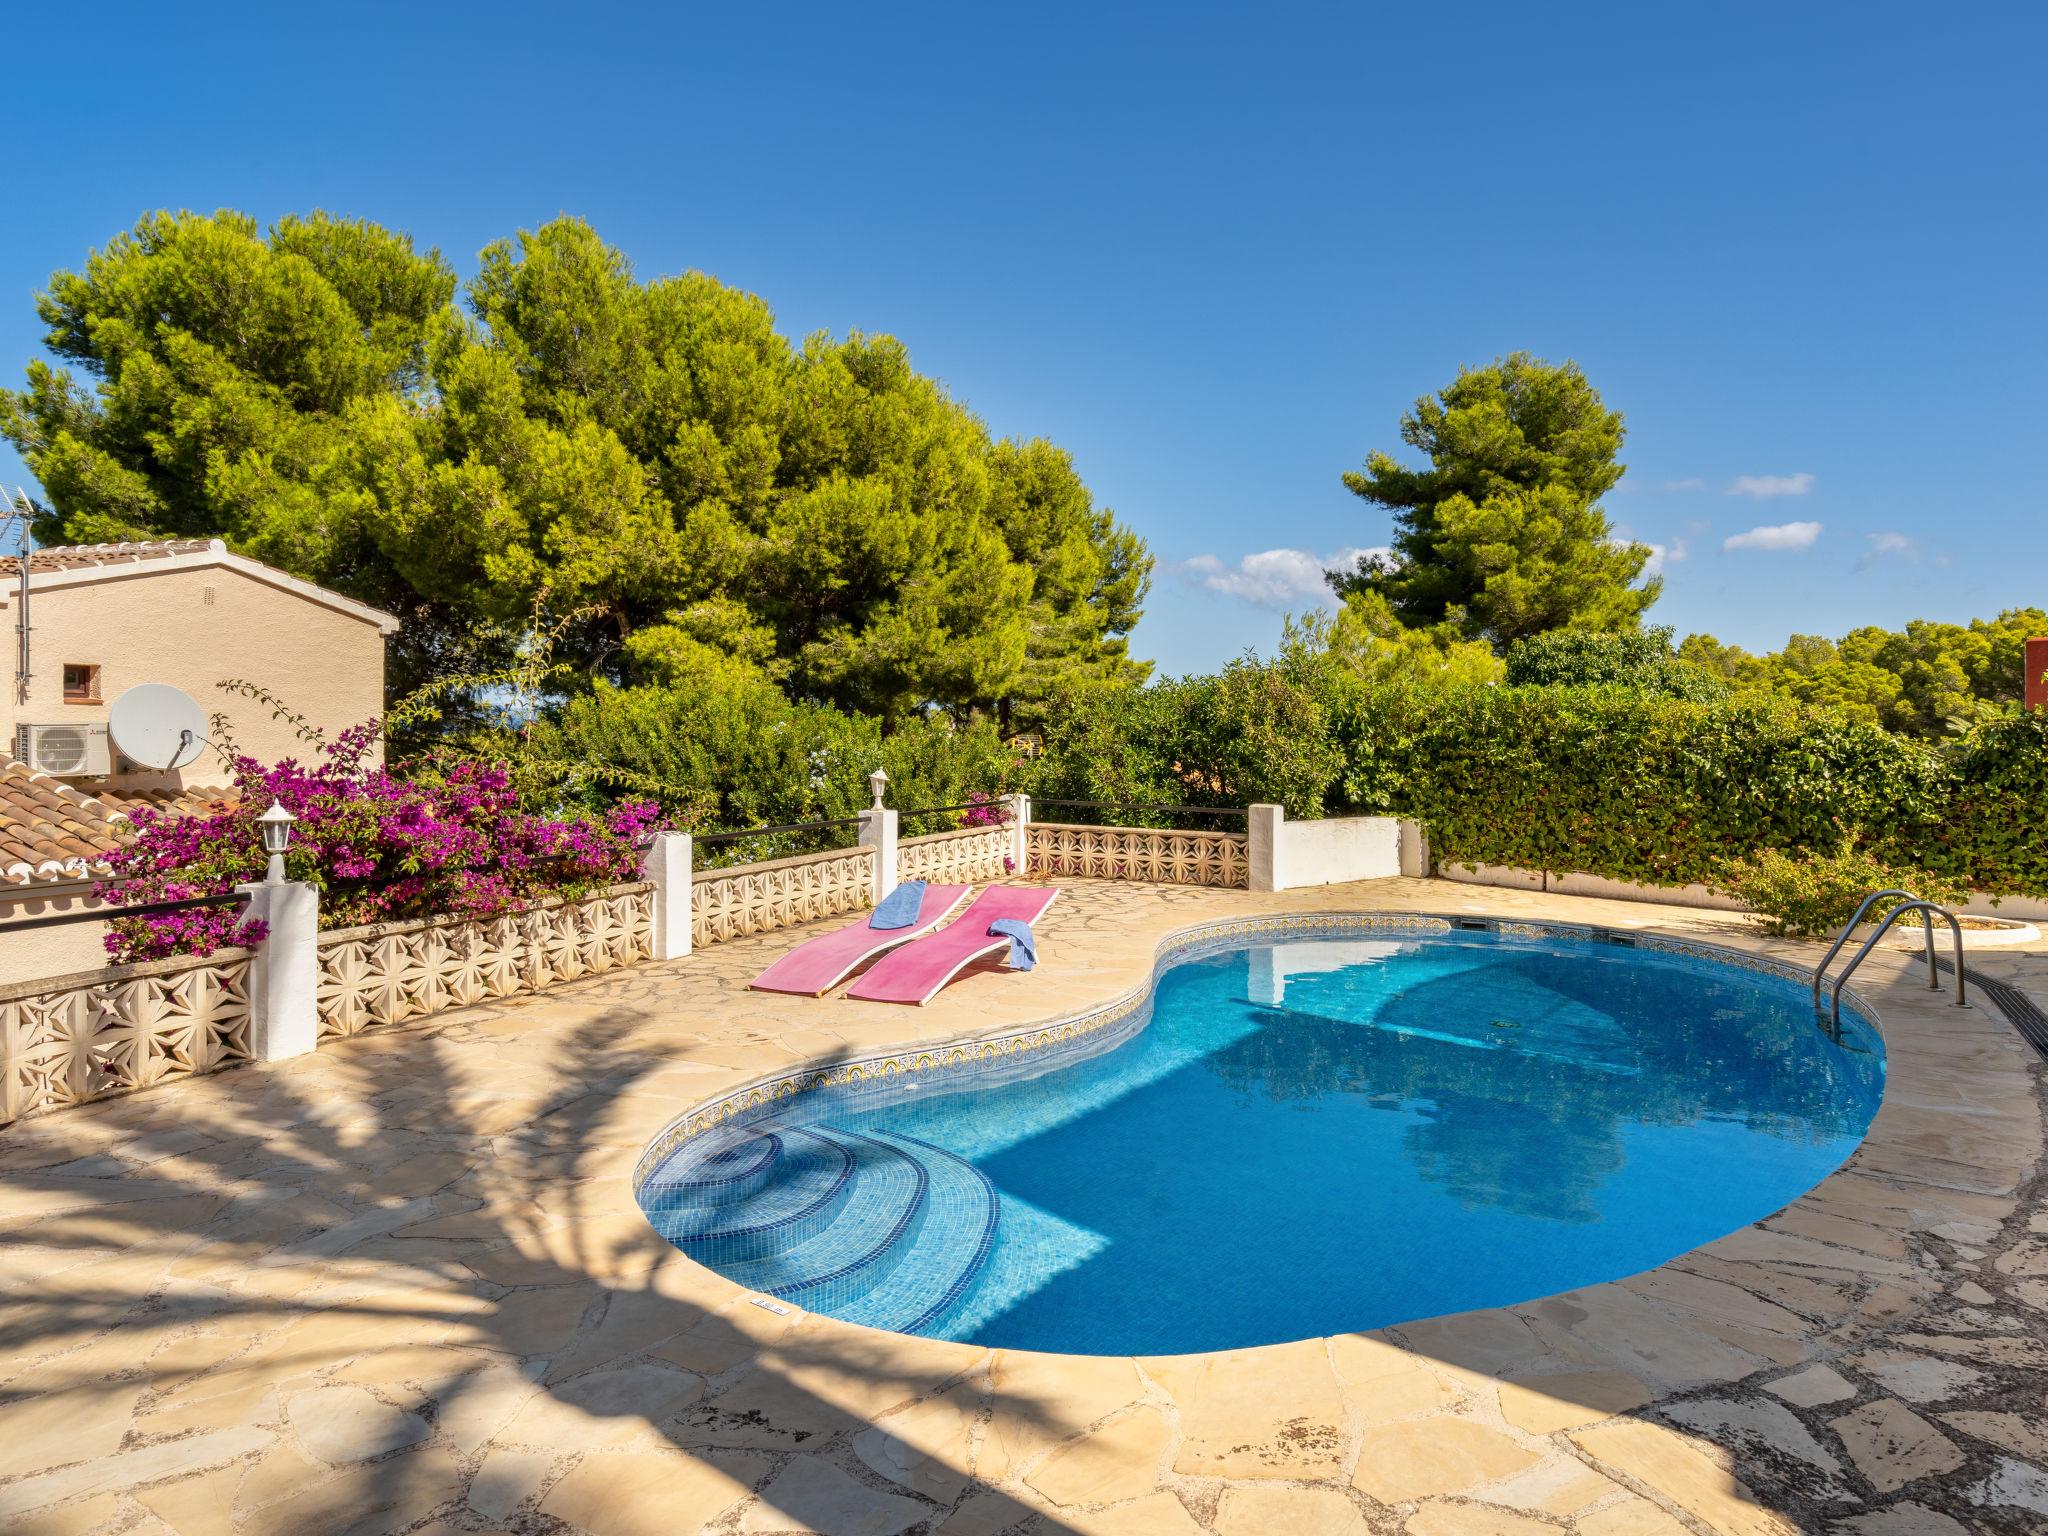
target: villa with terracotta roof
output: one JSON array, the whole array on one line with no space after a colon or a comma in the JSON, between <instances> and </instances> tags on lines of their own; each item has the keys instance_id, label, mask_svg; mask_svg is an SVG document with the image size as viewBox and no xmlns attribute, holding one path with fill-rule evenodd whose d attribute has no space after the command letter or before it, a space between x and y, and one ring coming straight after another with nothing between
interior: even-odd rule
<instances>
[{"instance_id":1,"label":"villa with terracotta roof","mask_svg":"<svg viewBox=\"0 0 2048 1536\"><path fill-rule=\"evenodd\" d=\"M228 792L231 781L219 743L210 744L190 762L171 769L132 761L108 726L112 706L126 691L149 683L179 690L209 719L223 718L238 748L266 762L306 752L306 744L268 706L221 689L226 680L254 682L330 734L378 714L383 706L385 643L398 626L393 616L232 552L219 540L180 540L47 548L0 560L0 627L14 643L11 684L0 695L0 980L90 967L102 959L99 924L79 924L7 936L7 921L89 906L91 885L106 870L105 857L127 834L129 811L137 804L202 805Z\"/></svg>"}]
</instances>

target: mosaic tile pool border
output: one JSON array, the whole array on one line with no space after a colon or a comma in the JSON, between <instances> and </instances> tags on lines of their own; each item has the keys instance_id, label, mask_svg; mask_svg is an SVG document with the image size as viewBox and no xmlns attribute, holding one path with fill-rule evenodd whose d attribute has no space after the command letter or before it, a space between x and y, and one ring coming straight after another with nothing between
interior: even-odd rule
<instances>
[{"instance_id":1,"label":"mosaic tile pool border","mask_svg":"<svg viewBox=\"0 0 2048 1536\"><path fill-rule=\"evenodd\" d=\"M799 1068L748 1084L686 1111L654 1138L636 1162L631 1183L636 1196L678 1146L706 1132L783 1113L796 1096L828 1089L891 1089L907 1074L972 1074L984 1078L1011 1072L1033 1075L1113 1047L1145 1025L1158 976L1169 963L1276 937L1371 935L1391 932L1424 935L1488 931L1507 938L1601 942L1699 959L1805 983L1811 972L1789 962L1709 943L1591 925L1417 913L1287 913L1210 921L1175 930L1160 940L1149 975L1112 1000L1064 1018L936 1045L921 1045L815 1068ZM1844 993L1845 1005L1875 1027L1876 1013L1852 990Z\"/></svg>"}]
</instances>

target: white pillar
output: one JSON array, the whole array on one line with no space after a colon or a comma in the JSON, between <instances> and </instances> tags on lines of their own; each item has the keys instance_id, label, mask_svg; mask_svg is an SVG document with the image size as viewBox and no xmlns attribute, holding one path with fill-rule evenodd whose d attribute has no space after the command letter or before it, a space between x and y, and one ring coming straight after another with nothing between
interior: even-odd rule
<instances>
[{"instance_id":1,"label":"white pillar","mask_svg":"<svg viewBox=\"0 0 2048 1536\"><path fill-rule=\"evenodd\" d=\"M1249 889L1254 892L1272 892L1285 889L1286 876L1279 849L1280 831L1285 819L1284 808L1274 804L1253 804L1248 809Z\"/></svg>"},{"instance_id":2,"label":"white pillar","mask_svg":"<svg viewBox=\"0 0 2048 1536\"><path fill-rule=\"evenodd\" d=\"M1029 795L1021 792L1010 795L1011 815L1011 844L1010 855L1013 874L1020 879L1028 877L1029 869L1029 846L1028 827L1030 822L1031 800Z\"/></svg>"},{"instance_id":3,"label":"white pillar","mask_svg":"<svg viewBox=\"0 0 2048 1536\"><path fill-rule=\"evenodd\" d=\"M252 883L236 887L247 899L246 916L264 921L268 935L254 945L248 980L249 1009L248 1040L251 1057L262 1062L313 1052L318 1041L318 887L304 882Z\"/></svg>"},{"instance_id":4,"label":"white pillar","mask_svg":"<svg viewBox=\"0 0 2048 1536\"><path fill-rule=\"evenodd\" d=\"M1403 877L1424 878L1430 875L1430 855L1426 831L1422 821L1410 818L1402 818L1399 823L1399 868Z\"/></svg>"},{"instance_id":5,"label":"white pillar","mask_svg":"<svg viewBox=\"0 0 2048 1536\"><path fill-rule=\"evenodd\" d=\"M859 842L876 850L876 875L874 900L878 903L897 886L897 843L898 813L895 809L877 809L861 812L859 820Z\"/></svg>"},{"instance_id":6,"label":"white pillar","mask_svg":"<svg viewBox=\"0 0 2048 1536\"><path fill-rule=\"evenodd\" d=\"M687 834L675 832L657 832L642 858L641 877L653 884L653 910L652 959L668 960L686 957L692 952L693 926L692 898L693 884L693 839Z\"/></svg>"}]
</instances>

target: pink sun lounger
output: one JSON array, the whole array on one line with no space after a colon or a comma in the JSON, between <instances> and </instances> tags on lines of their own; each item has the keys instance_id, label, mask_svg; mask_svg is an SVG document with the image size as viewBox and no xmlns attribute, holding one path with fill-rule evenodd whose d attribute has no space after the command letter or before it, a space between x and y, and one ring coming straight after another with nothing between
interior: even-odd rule
<instances>
[{"instance_id":1,"label":"pink sun lounger","mask_svg":"<svg viewBox=\"0 0 2048 1536\"><path fill-rule=\"evenodd\" d=\"M969 885L927 885L917 916L909 926L892 929L872 929L866 919L805 942L778 959L749 985L755 989L819 996L832 989L864 961L930 933L969 894Z\"/></svg>"},{"instance_id":2,"label":"pink sun lounger","mask_svg":"<svg viewBox=\"0 0 2048 1536\"><path fill-rule=\"evenodd\" d=\"M965 967L975 961L1009 949L1010 938L988 933L989 924L1000 919L1017 919L1033 925L1042 918L1058 894L1057 889L997 886L986 888L956 920L937 933L895 951L879 961L848 990L847 996L867 1000L922 1005L931 999Z\"/></svg>"}]
</instances>

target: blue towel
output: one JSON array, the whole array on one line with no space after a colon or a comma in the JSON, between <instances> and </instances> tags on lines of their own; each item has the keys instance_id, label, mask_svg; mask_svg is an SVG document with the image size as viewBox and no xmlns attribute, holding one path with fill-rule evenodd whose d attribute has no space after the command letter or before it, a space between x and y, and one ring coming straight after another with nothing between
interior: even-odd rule
<instances>
[{"instance_id":1,"label":"blue towel","mask_svg":"<svg viewBox=\"0 0 2048 1536\"><path fill-rule=\"evenodd\" d=\"M990 923L988 931L992 936L1007 936L1010 940L1009 964L1011 968L1026 971L1034 968L1036 961L1035 938L1030 924L1022 919L1000 918Z\"/></svg>"},{"instance_id":2,"label":"blue towel","mask_svg":"<svg viewBox=\"0 0 2048 1536\"><path fill-rule=\"evenodd\" d=\"M869 920L868 927L879 930L899 929L913 925L919 916L928 884L920 879L898 884L875 908Z\"/></svg>"}]
</instances>

